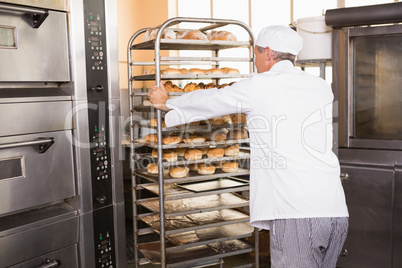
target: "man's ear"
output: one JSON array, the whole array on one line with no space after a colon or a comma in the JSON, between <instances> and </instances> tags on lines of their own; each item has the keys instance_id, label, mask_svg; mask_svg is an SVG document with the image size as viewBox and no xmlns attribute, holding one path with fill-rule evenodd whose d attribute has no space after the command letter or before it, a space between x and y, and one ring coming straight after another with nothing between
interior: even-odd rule
<instances>
[{"instance_id":1,"label":"man's ear","mask_svg":"<svg viewBox=\"0 0 402 268\"><path fill-rule=\"evenodd\" d=\"M267 62L271 59L272 55L272 50L268 47L266 47L264 52L265 54L265 58Z\"/></svg>"}]
</instances>

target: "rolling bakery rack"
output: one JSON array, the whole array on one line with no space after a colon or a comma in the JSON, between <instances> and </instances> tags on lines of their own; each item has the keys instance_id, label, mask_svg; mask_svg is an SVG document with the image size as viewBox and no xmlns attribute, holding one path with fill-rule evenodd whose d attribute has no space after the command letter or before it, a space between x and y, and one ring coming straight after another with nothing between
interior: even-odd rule
<instances>
[{"instance_id":1,"label":"rolling bakery rack","mask_svg":"<svg viewBox=\"0 0 402 268\"><path fill-rule=\"evenodd\" d=\"M248 78L249 74L212 74L204 75L196 74L170 75L161 73L161 65L209 65L218 68L220 63L226 61L230 62L241 61L250 63L250 69L253 68L253 48L254 40L251 30L243 22L232 20L189 18L176 17L168 20L155 28L159 29L155 39L147 41L135 42L136 38L151 28L145 28L138 31L131 37L128 46L128 68L130 103L130 165L132 176L133 219L134 241L134 257L135 267L149 263L158 264L162 267L194 267L223 266L224 258L245 253L250 261L237 267L259 267L258 249L259 245L258 229L249 226L248 201L244 194L248 192L249 156L248 140L227 139L223 141L207 141L199 143L162 144L163 135L175 132L183 134L195 132L209 132L222 128L232 129L243 128L244 124L227 123L222 125L194 125L190 124L168 128L163 126L162 117L165 113L151 106L144 106L142 100L146 99L147 88L135 89L133 84L137 81L154 81L157 85L162 80L211 80L217 83L222 79ZM228 25L240 26L250 35L247 42L213 40L161 39L162 32L168 28L177 32L179 24L184 22L208 25L199 29L202 33ZM187 160L181 157L174 161L169 162L160 157L153 157L150 150L157 150L157 155L162 157L163 149L221 147L228 146L240 143L240 151L238 155L214 159L204 157L198 160ZM235 172L229 173L218 170L212 175L201 175L191 170L185 178L173 178L165 170L170 167L204 163L212 164L219 161L239 161L239 169ZM215 52L213 57L161 57L161 50L207 50ZM233 48L249 48L250 57L242 58L219 57L219 50ZM134 51L153 50L155 54L154 62L136 62L132 60ZM155 74L133 75L135 66L154 66ZM140 131L145 132L157 133L157 142L144 141L139 136ZM147 163L158 163L158 174L152 174L147 171ZM157 117L157 127L151 127L149 119ZM182 92L169 92L171 96L186 94Z\"/></svg>"}]
</instances>

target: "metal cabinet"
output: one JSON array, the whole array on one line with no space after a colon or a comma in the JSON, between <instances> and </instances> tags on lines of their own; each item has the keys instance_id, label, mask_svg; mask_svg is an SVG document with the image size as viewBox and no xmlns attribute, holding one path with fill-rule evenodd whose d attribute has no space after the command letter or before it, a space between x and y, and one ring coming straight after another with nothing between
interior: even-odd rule
<instances>
[{"instance_id":1,"label":"metal cabinet","mask_svg":"<svg viewBox=\"0 0 402 268\"><path fill-rule=\"evenodd\" d=\"M402 172L401 167L397 166L395 159L401 159L401 152L393 151L365 150L359 149L341 149L339 158L341 162L341 177L346 196L350 216L349 225L349 232L341 256L338 261L338 267L342 268L355 267L380 268L391 267L401 267L401 260L397 251L401 251L402 209Z\"/></svg>"}]
</instances>

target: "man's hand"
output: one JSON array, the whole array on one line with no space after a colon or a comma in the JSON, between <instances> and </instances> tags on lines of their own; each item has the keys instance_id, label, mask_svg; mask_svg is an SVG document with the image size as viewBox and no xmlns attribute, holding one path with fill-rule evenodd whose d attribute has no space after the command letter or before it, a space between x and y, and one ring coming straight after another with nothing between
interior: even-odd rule
<instances>
[{"instance_id":1,"label":"man's hand","mask_svg":"<svg viewBox=\"0 0 402 268\"><path fill-rule=\"evenodd\" d=\"M159 87L155 85L150 88L148 93L147 95L154 106L155 108L166 111L168 111L171 109L168 109L166 105L166 101L168 100L168 93L165 88L163 82L161 81Z\"/></svg>"}]
</instances>

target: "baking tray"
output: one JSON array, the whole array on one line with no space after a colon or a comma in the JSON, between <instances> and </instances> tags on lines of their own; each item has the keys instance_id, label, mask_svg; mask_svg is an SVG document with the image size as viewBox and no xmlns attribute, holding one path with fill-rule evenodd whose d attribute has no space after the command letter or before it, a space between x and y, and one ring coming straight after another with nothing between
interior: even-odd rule
<instances>
[{"instance_id":1,"label":"baking tray","mask_svg":"<svg viewBox=\"0 0 402 268\"><path fill-rule=\"evenodd\" d=\"M206 40L200 40L178 39L160 39L160 50L219 50L233 48L247 48L251 45L249 41L235 41L213 40L214 41ZM138 43L131 46L131 49L155 50L155 39L144 42Z\"/></svg>"},{"instance_id":2,"label":"baking tray","mask_svg":"<svg viewBox=\"0 0 402 268\"><path fill-rule=\"evenodd\" d=\"M194 244L197 245L207 244L211 243L211 241L215 242L218 240L226 240L242 238L248 237L252 235L254 228L248 223L236 223L238 224L233 224L210 228L200 229L186 232L167 235L168 241L177 246L180 245Z\"/></svg>"},{"instance_id":3,"label":"baking tray","mask_svg":"<svg viewBox=\"0 0 402 268\"><path fill-rule=\"evenodd\" d=\"M191 198L187 198L175 200L168 200L164 202L164 210L166 214L170 214L170 216L177 216L184 213L188 213L188 214L207 211L217 210L227 208L241 207L248 206L249 203L247 199L243 197L233 193L222 193L224 194L210 195ZM138 203L153 212L159 212L159 198L149 198L151 199L139 200Z\"/></svg>"},{"instance_id":4,"label":"baking tray","mask_svg":"<svg viewBox=\"0 0 402 268\"><path fill-rule=\"evenodd\" d=\"M186 177L182 178L173 178L168 174L164 175L164 184L179 183L191 182L208 179L212 179L226 177L240 176L249 175L250 171L247 169L238 168L237 172L224 172L220 169L216 169L215 173L210 175L204 175L200 174L196 171L190 171ZM146 179L151 182L155 183L159 183L159 179L158 174L152 174L145 170L138 170L133 173L136 175Z\"/></svg>"},{"instance_id":5,"label":"baking tray","mask_svg":"<svg viewBox=\"0 0 402 268\"><path fill-rule=\"evenodd\" d=\"M165 218L165 227L166 233L173 233L188 230L193 230L206 228L211 227L216 227L228 224L238 223L245 222L249 222L249 216L243 212L238 211L233 209L224 209L220 210L191 214L180 216L174 216ZM158 232L160 231L160 220L159 215L147 215L145 216L140 216L139 218Z\"/></svg>"},{"instance_id":6,"label":"baking tray","mask_svg":"<svg viewBox=\"0 0 402 268\"><path fill-rule=\"evenodd\" d=\"M249 182L248 181L236 178L220 178L218 179L210 180L187 183L183 183L177 184L177 186L189 191L196 192L201 192L231 188L245 186L249 184Z\"/></svg>"},{"instance_id":7,"label":"baking tray","mask_svg":"<svg viewBox=\"0 0 402 268\"><path fill-rule=\"evenodd\" d=\"M203 260L207 261L213 259L222 258L226 256L230 256L232 252L238 252L238 254L245 253L253 251L253 245L247 241L239 240L232 240L221 242L200 246L184 249L170 250L169 249L175 246L170 243L165 243L166 251L168 251L166 255L166 262L169 267L175 267L174 264L181 265L180 267L191 267L190 264L202 261ZM161 255L160 257L161 250L160 241L155 242L139 244L138 248L147 259L153 264L160 264L161 260Z\"/></svg>"}]
</instances>

